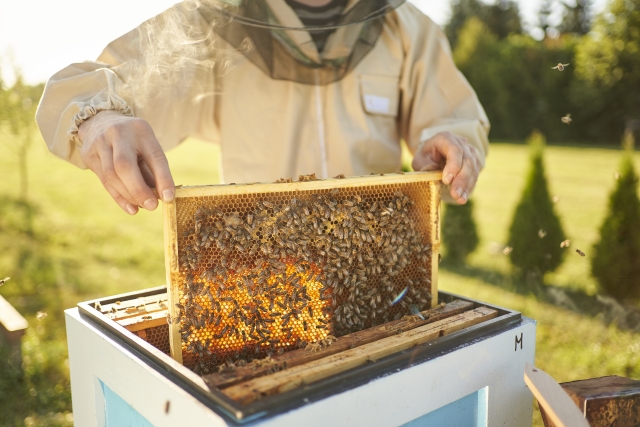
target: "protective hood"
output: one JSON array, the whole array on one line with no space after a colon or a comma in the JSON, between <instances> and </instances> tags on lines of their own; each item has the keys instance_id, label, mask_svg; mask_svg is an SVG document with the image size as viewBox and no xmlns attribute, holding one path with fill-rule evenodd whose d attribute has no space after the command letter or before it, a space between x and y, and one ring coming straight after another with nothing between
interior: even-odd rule
<instances>
[{"instance_id":1,"label":"protective hood","mask_svg":"<svg viewBox=\"0 0 640 427\"><path fill-rule=\"evenodd\" d=\"M358 64L361 59L373 48L382 30L385 15L403 3L405 0L349 0L341 15L329 25L317 26L305 26L292 8L283 0L205 0L201 5L200 10L205 19L211 23L214 31L244 55L254 64L273 79L287 80L307 84L327 84L339 80ZM322 51L319 51L312 37L312 32L332 30Z\"/></svg>"}]
</instances>

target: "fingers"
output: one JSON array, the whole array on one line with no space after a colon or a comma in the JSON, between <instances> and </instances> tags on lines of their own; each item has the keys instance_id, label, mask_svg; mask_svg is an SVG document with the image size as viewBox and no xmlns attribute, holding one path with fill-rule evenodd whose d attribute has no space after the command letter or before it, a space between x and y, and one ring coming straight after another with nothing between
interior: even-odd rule
<instances>
[{"instance_id":1,"label":"fingers","mask_svg":"<svg viewBox=\"0 0 640 427\"><path fill-rule=\"evenodd\" d=\"M158 194L164 202L170 202L174 200L175 190L175 185L170 172L168 161L160 145L150 129L152 138L147 139L142 146L141 153L153 176L156 189Z\"/></svg>"},{"instance_id":2,"label":"fingers","mask_svg":"<svg viewBox=\"0 0 640 427\"><path fill-rule=\"evenodd\" d=\"M173 201L175 193L175 187L166 157L151 128L146 121L117 114L100 113L92 117L93 122L90 127L83 130L83 145L81 149L81 158L99 178L109 193L124 210L132 214L138 211L137 205L151 211L158 207L158 193L166 201ZM87 125L88 121L81 126Z\"/></svg>"},{"instance_id":3,"label":"fingers","mask_svg":"<svg viewBox=\"0 0 640 427\"><path fill-rule=\"evenodd\" d=\"M477 155L470 149L474 147L469 146L464 148L463 163L461 170L456 176L451 184L450 195L460 204L464 204L466 203L476 184L480 170L480 163Z\"/></svg>"},{"instance_id":4,"label":"fingers","mask_svg":"<svg viewBox=\"0 0 640 427\"><path fill-rule=\"evenodd\" d=\"M137 205L151 211L155 209L158 205L157 198L144 179L138 163L137 153L129 147L125 145L115 145L113 152L113 161L114 169L118 176Z\"/></svg>"},{"instance_id":5,"label":"fingers","mask_svg":"<svg viewBox=\"0 0 640 427\"><path fill-rule=\"evenodd\" d=\"M479 154L476 148L469 144L466 138L454 135L449 132L440 132L425 142L421 150L415 156L412 163L414 170L427 171L443 168L443 183L450 186L450 195L460 204L465 204L476 184L482 165Z\"/></svg>"},{"instance_id":6,"label":"fingers","mask_svg":"<svg viewBox=\"0 0 640 427\"><path fill-rule=\"evenodd\" d=\"M101 161L97 156L93 156L90 160L84 160L86 165L94 172L107 191L118 205L126 212L131 215L135 215L138 211L138 207L131 203L124 197L121 194L114 186L109 183L103 172Z\"/></svg>"}]
</instances>

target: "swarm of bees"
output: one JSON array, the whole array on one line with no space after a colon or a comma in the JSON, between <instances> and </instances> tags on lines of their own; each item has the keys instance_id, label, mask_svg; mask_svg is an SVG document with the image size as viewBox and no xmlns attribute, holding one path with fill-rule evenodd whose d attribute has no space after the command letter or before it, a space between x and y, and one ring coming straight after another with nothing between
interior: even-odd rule
<instances>
[{"instance_id":1,"label":"swarm of bees","mask_svg":"<svg viewBox=\"0 0 640 427\"><path fill-rule=\"evenodd\" d=\"M400 190L382 197L363 198L357 192L334 189L318 192L277 197L269 195L257 198L241 210L231 213L213 203L197 208L192 219L192 227L179 236L179 264L183 282L180 301L177 305L179 316L171 320L180 325L185 364L200 373L212 372L230 360L250 360L297 348L305 348L310 344L329 345L335 337L403 317L412 305L424 311L430 304L430 268L431 248L424 233L419 231L412 209L415 202ZM315 175L304 175L301 180L316 180Z\"/></svg>"}]
</instances>

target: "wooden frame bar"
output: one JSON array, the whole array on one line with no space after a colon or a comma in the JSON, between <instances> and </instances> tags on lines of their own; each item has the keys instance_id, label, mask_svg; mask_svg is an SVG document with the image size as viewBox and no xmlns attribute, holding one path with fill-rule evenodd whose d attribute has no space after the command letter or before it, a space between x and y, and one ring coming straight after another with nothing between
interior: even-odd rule
<instances>
[{"instance_id":1,"label":"wooden frame bar","mask_svg":"<svg viewBox=\"0 0 640 427\"><path fill-rule=\"evenodd\" d=\"M438 321L450 316L464 312L473 308L473 303L457 300L451 303L421 312L423 319L416 315L410 316L375 327L337 338L330 346L321 348L314 352L304 349L296 350L274 356L269 364L259 366L254 363L228 371L206 375L203 378L209 387L224 388L271 373L275 365L279 369L289 368L320 359L347 350L351 349L431 323Z\"/></svg>"},{"instance_id":2,"label":"wooden frame bar","mask_svg":"<svg viewBox=\"0 0 640 427\"><path fill-rule=\"evenodd\" d=\"M237 384L222 390L231 399L242 404L249 404L266 396L282 393L345 371L366 363L373 362L389 355L438 338L496 317L498 314L497 310L480 307L469 311L389 337L375 341L371 343L281 371L276 373Z\"/></svg>"}]
</instances>

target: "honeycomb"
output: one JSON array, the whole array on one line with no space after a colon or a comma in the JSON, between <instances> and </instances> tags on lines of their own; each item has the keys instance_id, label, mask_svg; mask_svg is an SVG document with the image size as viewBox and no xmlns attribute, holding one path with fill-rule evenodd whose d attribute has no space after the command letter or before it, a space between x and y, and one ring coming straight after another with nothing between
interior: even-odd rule
<instances>
[{"instance_id":1,"label":"honeycomb","mask_svg":"<svg viewBox=\"0 0 640 427\"><path fill-rule=\"evenodd\" d=\"M200 189L197 196L177 196L175 203L175 236L177 240L177 274L171 275L170 286L178 288L171 321L178 324L184 365L199 373L209 373L230 362L241 363L305 346L323 339L329 335L340 336L393 320L429 308L431 301L431 257L438 254L431 244L435 236L431 236L439 202L439 184L413 174L385 183L385 179L348 178L335 187L304 186L307 182L290 184L227 185L222 195L219 188L210 195Z\"/></svg>"},{"instance_id":2,"label":"honeycomb","mask_svg":"<svg viewBox=\"0 0 640 427\"><path fill-rule=\"evenodd\" d=\"M152 327L135 332L133 333L135 334L166 354L170 354L170 343L168 337L169 333L169 329L168 324Z\"/></svg>"}]
</instances>

